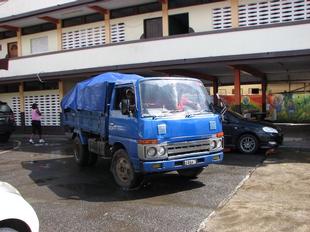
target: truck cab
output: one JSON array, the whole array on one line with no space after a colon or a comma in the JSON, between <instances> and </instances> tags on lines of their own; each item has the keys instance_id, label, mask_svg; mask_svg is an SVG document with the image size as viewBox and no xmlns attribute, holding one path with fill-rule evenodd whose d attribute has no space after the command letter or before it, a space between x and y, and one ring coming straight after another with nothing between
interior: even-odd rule
<instances>
[{"instance_id":1,"label":"truck cab","mask_svg":"<svg viewBox=\"0 0 310 232\"><path fill-rule=\"evenodd\" d=\"M74 133L75 155L77 162L81 164L81 160L89 164L90 160L96 160L96 154L111 159L111 170L117 184L124 188L131 188L137 186L141 181L143 175L162 172L175 171L187 178L196 178L209 164L221 162L223 158L223 136L222 127L219 115L213 113L210 105L209 96L203 84L200 80L190 78L162 77L142 78L112 83L107 89L106 102L102 112L97 113L78 109L72 119L72 112L64 112L64 124L69 125ZM88 122L83 115L88 114ZM93 126L84 126L89 123Z\"/></svg>"}]
</instances>

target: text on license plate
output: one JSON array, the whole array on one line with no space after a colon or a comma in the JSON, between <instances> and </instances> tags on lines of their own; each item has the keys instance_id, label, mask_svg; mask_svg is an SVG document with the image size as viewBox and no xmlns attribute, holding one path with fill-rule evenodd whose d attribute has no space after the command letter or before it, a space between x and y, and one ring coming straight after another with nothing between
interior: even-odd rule
<instances>
[{"instance_id":1,"label":"text on license plate","mask_svg":"<svg viewBox=\"0 0 310 232\"><path fill-rule=\"evenodd\" d=\"M197 160L186 160L184 161L184 165L187 165L185 166L189 165L193 165L197 163Z\"/></svg>"}]
</instances>

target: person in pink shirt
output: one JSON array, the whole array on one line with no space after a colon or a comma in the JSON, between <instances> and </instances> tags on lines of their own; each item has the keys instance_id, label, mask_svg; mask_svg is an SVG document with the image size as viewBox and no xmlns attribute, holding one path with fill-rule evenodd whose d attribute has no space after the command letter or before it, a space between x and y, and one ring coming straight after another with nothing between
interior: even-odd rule
<instances>
[{"instance_id":1,"label":"person in pink shirt","mask_svg":"<svg viewBox=\"0 0 310 232\"><path fill-rule=\"evenodd\" d=\"M36 133L37 132L38 132L39 138L39 143L43 143L45 142L42 138L41 118L42 116L42 115L40 111L39 112L38 105L35 103L33 103L32 106L32 134L30 139L29 140L30 143L34 143L34 142L33 138Z\"/></svg>"}]
</instances>

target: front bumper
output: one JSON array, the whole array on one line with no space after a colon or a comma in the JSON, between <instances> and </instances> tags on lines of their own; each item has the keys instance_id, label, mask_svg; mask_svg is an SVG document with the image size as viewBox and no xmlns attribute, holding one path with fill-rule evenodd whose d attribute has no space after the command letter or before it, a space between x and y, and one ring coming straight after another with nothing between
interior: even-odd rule
<instances>
[{"instance_id":1,"label":"front bumper","mask_svg":"<svg viewBox=\"0 0 310 232\"><path fill-rule=\"evenodd\" d=\"M181 169L200 167L205 167L209 165L209 164L218 163L222 162L224 156L223 152L215 152L217 153L202 155L189 157L169 160L157 161L147 161L141 162L142 169L144 173L162 172L173 171ZM194 163L195 164L191 164L189 163Z\"/></svg>"},{"instance_id":2,"label":"front bumper","mask_svg":"<svg viewBox=\"0 0 310 232\"><path fill-rule=\"evenodd\" d=\"M282 144L283 142L283 134L281 133L269 133L271 134L266 133L264 134L259 136L260 144L260 148L267 149L271 148L275 148Z\"/></svg>"}]
</instances>

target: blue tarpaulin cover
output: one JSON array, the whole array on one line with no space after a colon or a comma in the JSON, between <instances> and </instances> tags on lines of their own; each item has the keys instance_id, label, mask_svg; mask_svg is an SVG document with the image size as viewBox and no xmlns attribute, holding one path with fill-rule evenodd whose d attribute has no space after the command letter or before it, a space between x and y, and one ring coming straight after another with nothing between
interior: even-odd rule
<instances>
[{"instance_id":1,"label":"blue tarpaulin cover","mask_svg":"<svg viewBox=\"0 0 310 232\"><path fill-rule=\"evenodd\" d=\"M125 74L109 72L94 77L78 83L65 95L61 103L62 110L68 109L75 110L99 111L103 111L106 104L105 104L108 88L108 86L115 84L121 84L132 83L144 77L138 75L132 74Z\"/></svg>"}]
</instances>

